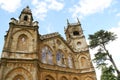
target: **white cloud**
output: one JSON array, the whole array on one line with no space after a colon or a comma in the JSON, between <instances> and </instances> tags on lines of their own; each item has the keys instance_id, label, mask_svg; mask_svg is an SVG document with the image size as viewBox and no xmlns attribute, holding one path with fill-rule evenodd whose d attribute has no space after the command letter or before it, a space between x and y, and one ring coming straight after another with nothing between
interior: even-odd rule
<instances>
[{"instance_id":1,"label":"white cloud","mask_svg":"<svg viewBox=\"0 0 120 80\"><path fill-rule=\"evenodd\" d=\"M71 9L70 7L70 13L71 11L73 15L71 16L75 17L80 16L85 16L96 13L104 11L104 9L108 8L111 4L112 2L112 0L81 0L77 3L79 4L74 5Z\"/></svg>"},{"instance_id":2,"label":"white cloud","mask_svg":"<svg viewBox=\"0 0 120 80\"><path fill-rule=\"evenodd\" d=\"M15 12L17 8L19 8L21 5L21 0L0 0L0 8L9 12Z\"/></svg>"},{"instance_id":3,"label":"white cloud","mask_svg":"<svg viewBox=\"0 0 120 80\"><path fill-rule=\"evenodd\" d=\"M37 6L36 5L34 11L33 9L34 15L35 17L36 15L36 17L41 19L41 20L45 19L43 18L46 17L46 14L48 10L47 9L47 4L44 2L39 2L38 1ZM36 4L36 3L35 2L35 4Z\"/></svg>"},{"instance_id":4,"label":"white cloud","mask_svg":"<svg viewBox=\"0 0 120 80\"><path fill-rule=\"evenodd\" d=\"M120 13L117 13L116 16L119 17L120 15Z\"/></svg>"},{"instance_id":5,"label":"white cloud","mask_svg":"<svg viewBox=\"0 0 120 80\"><path fill-rule=\"evenodd\" d=\"M51 4L48 6L48 9L55 10L59 11L60 10L63 8L63 3L58 2L55 0L45 0L49 3Z\"/></svg>"},{"instance_id":6,"label":"white cloud","mask_svg":"<svg viewBox=\"0 0 120 80\"><path fill-rule=\"evenodd\" d=\"M46 0L40 1L36 0L32 0L32 4L36 7L33 9L34 15L35 16L40 19L43 20L44 20L44 19L46 16L48 12L48 11L52 10L57 11L62 10L64 6L64 3L56 1L57 0Z\"/></svg>"}]
</instances>

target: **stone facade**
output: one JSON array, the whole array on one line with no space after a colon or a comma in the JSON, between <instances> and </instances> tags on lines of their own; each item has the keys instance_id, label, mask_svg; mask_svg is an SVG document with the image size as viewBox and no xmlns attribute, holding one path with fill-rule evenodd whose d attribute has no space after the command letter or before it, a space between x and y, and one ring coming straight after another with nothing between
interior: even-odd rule
<instances>
[{"instance_id":1,"label":"stone facade","mask_svg":"<svg viewBox=\"0 0 120 80\"><path fill-rule=\"evenodd\" d=\"M19 20L14 19L16 18L11 18L11 20L9 24L9 29L6 35L5 36L5 41L2 53L2 56L0 60L0 80L96 80L96 76L94 68L92 64L89 52L89 49L85 39L85 37L82 30L80 20L79 22L79 19L77 23L69 23L69 21L67 21L67 26L65 29L66 40L64 40L58 32L44 35L40 35L38 31L39 26L37 21L33 21L32 13L28 6L22 10L22 11L19 17Z\"/></svg>"}]
</instances>

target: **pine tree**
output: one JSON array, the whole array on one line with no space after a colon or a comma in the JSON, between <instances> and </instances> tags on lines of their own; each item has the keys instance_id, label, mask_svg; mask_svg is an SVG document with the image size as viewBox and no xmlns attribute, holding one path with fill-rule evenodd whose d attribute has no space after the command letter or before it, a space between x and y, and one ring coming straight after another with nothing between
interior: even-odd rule
<instances>
[{"instance_id":1,"label":"pine tree","mask_svg":"<svg viewBox=\"0 0 120 80\"><path fill-rule=\"evenodd\" d=\"M106 47L107 44L109 44L109 42L113 41L117 38L115 34L114 33L103 30L99 30L101 31L98 31L92 35L89 35L89 44L91 45L89 45L91 49L96 48L98 49L97 53L95 53L95 56L94 61L97 65L97 68L103 68L102 71L103 73L105 69L106 70L110 68L111 67L107 67L108 63L107 65L106 61L112 62L111 63L114 69L117 74L117 80L120 80L120 72L117 67L113 59L111 54L109 52ZM112 74L109 74L114 76L113 72L109 72ZM104 69L103 66L106 66ZM104 80L106 79L101 79ZM107 74L106 76L108 76ZM107 78L106 80L108 80Z\"/></svg>"}]
</instances>

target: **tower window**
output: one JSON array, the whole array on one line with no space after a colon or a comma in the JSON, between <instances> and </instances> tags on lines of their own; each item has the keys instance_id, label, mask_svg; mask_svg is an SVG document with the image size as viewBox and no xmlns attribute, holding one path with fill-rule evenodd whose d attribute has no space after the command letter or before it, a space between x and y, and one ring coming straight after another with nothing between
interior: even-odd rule
<instances>
[{"instance_id":1,"label":"tower window","mask_svg":"<svg viewBox=\"0 0 120 80\"><path fill-rule=\"evenodd\" d=\"M78 31L75 31L74 30L73 35L78 36L79 34L79 32Z\"/></svg>"},{"instance_id":2,"label":"tower window","mask_svg":"<svg viewBox=\"0 0 120 80\"><path fill-rule=\"evenodd\" d=\"M18 37L17 46L17 50L22 51L27 51L28 49L28 37L25 35L23 34Z\"/></svg>"},{"instance_id":3,"label":"tower window","mask_svg":"<svg viewBox=\"0 0 120 80\"><path fill-rule=\"evenodd\" d=\"M28 15L24 16L24 20L27 21L28 20L28 16L26 16Z\"/></svg>"}]
</instances>

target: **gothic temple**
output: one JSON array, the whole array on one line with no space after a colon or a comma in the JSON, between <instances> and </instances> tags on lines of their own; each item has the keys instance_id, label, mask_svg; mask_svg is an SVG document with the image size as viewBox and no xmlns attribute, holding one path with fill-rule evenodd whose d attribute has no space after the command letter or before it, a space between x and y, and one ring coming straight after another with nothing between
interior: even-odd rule
<instances>
[{"instance_id":1,"label":"gothic temple","mask_svg":"<svg viewBox=\"0 0 120 80\"><path fill-rule=\"evenodd\" d=\"M66 39L65 39L58 33L53 33L49 34L41 35L38 30L39 28L38 23L37 21L33 21L33 18L31 10L27 7L22 10L18 20L14 18L11 18L11 20L9 24L9 28L6 35L5 36L5 41L0 60L0 80L96 80L96 76L94 68L91 61L89 50L89 48L86 42L85 37L82 30L80 21L78 19L78 22L74 23L69 23L69 21L67 21L67 25L65 29L64 28Z\"/></svg>"}]
</instances>

